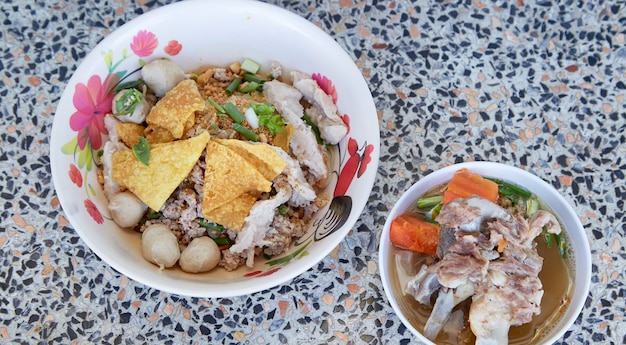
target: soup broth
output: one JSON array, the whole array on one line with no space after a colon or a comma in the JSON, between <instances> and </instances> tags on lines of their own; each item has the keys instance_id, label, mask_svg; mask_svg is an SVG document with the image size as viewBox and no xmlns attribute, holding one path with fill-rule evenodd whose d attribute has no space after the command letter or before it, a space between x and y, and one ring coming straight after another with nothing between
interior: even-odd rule
<instances>
[{"instance_id":1,"label":"soup broth","mask_svg":"<svg viewBox=\"0 0 626 345\"><path fill-rule=\"evenodd\" d=\"M535 241L538 254L544 259L542 269L538 276L543 286L544 294L541 300L541 313L534 316L531 322L520 326L511 326L509 333L509 344L537 344L560 318L570 301L574 280L573 269L568 258L563 258L555 245L548 247L541 234ZM434 259L430 256L412 252L392 246L388 268L392 277L397 277L391 284L399 306L403 311L408 320L420 333L424 333L424 327L432 311L432 306L427 306L418 302L410 295L404 293L406 285L415 275L423 264L429 264ZM435 340L436 344L455 345L475 344L475 337L471 331L468 321L468 314L471 298L455 307L453 311L464 310L464 325L463 329L445 333L446 327L440 332Z\"/></svg>"}]
</instances>

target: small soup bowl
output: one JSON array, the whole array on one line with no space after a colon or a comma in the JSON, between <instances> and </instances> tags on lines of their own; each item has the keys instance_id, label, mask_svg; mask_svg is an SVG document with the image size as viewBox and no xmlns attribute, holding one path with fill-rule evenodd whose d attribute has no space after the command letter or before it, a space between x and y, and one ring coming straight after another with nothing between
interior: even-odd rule
<instances>
[{"instance_id":1,"label":"small soup bowl","mask_svg":"<svg viewBox=\"0 0 626 345\"><path fill-rule=\"evenodd\" d=\"M379 252L379 264L383 286L390 304L404 325L414 334L417 339L427 344L436 344L423 334L424 325L418 325L410 315L411 304L405 301L413 296L404 295L404 286L398 288L399 277L395 267L394 247L389 237L391 223L394 219L408 210L420 196L437 186L447 183L458 169L465 168L482 176L505 180L525 188L538 197L544 206L553 212L561 223L568 248L567 264L571 267L569 302L555 319L551 319L551 325L542 329L532 340L532 344L550 344L558 340L572 325L582 309L590 288L591 270L591 255L587 236L576 213L566 200L552 186L533 174L512 166L491 162L468 162L445 167L426 176L414 184L401 196L388 215L381 237ZM543 270L549 264L544 261ZM540 235L535 241L542 240Z\"/></svg>"}]
</instances>

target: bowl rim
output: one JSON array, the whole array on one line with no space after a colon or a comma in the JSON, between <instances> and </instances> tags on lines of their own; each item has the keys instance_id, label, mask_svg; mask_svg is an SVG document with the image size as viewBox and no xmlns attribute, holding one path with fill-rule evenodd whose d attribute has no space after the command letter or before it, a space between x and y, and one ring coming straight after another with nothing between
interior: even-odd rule
<instances>
[{"instance_id":1,"label":"bowl rim","mask_svg":"<svg viewBox=\"0 0 626 345\"><path fill-rule=\"evenodd\" d=\"M273 274L271 279L256 278L253 282L246 280L202 286L185 287L157 275L148 279L130 269L99 247L95 240L85 235L84 230L73 224L81 224L73 210L66 209L65 201L72 197L71 193L55 187L60 186L61 167L56 164L64 138L54 137L55 127L62 127L58 120L53 122L50 149L51 166L53 183L64 214L68 218L70 225L93 252L108 265L120 273L142 284L165 292L194 297L230 297L251 294L283 284L310 269L330 253L345 237L361 216L373 187L379 162L380 135L373 98L362 74L344 49L327 33L310 21L286 9L267 3L251 0L238 0L234 1L220 0L205 1L201 0L188 0L162 6L140 15L127 22L102 39L79 63L76 70L68 81L59 103L70 95L70 89L76 82L76 75L84 74L85 63L99 57L102 51L125 35L128 29L143 28L139 25L152 22L161 23L173 13L210 8L220 10L226 8L237 12L245 5L245 11L258 11L265 14L271 14L271 18L280 18L282 25L289 25L325 45L329 51L336 55L339 62L346 65L350 74L359 77L358 81L350 79L356 89L367 91L368 98L362 100L367 108L372 110L372 124L376 124L376 131L368 132L367 142L374 147L368 169L370 173L359 182L360 189L369 191L365 200L356 200L353 205L346 224L334 234L325 239L324 249L309 254L306 260L299 260L298 264L285 266L279 274ZM55 112L55 119L61 117Z\"/></svg>"},{"instance_id":2,"label":"bowl rim","mask_svg":"<svg viewBox=\"0 0 626 345\"><path fill-rule=\"evenodd\" d=\"M387 268L391 245L388 235L391 222L396 216L402 214L417 197L434 186L448 181L456 170L464 168L488 177L496 177L506 179L513 174L518 174L542 189L540 199L548 205L559 205L568 218L567 236L574 236L578 245L572 269L575 277L570 303L557 324L562 325L558 330L549 332L547 337L541 340L541 344L552 344L564 335L577 319L583 308L590 289L592 266L591 252L588 238L581 222L573 208L561 194L552 186L545 181L529 171L508 164L486 161L473 161L453 164L434 171L421 178L404 191L389 212L381 235L379 251L379 265L381 272L381 278L386 296L394 311L405 326L421 341L427 344L436 344L414 328L403 313L393 293L390 283L389 271ZM520 186L528 188L525 184L519 182ZM536 188L531 191L536 194Z\"/></svg>"}]
</instances>

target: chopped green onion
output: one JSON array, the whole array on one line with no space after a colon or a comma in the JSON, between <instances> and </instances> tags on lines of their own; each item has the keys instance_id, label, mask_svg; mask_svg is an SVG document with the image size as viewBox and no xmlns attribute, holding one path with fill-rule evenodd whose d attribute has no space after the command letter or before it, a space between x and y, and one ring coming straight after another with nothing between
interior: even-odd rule
<instances>
[{"instance_id":1,"label":"chopped green onion","mask_svg":"<svg viewBox=\"0 0 626 345\"><path fill-rule=\"evenodd\" d=\"M146 218L151 220L158 219L160 217L160 213L150 209L146 214L145 216Z\"/></svg>"},{"instance_id":2,"label":"chopped green onion","mask_svg":"<svg viewBox=\"0 0 626 345\"><path fill-rule=\"evenodd\" d=\"M566 258L568 257L567 250L567 245L565 239L562 235L563 234L556 234L555 237L556 242L559 250L559 252L562 258Z\"/></svg>"},{"instance_id":3,"label":"chopped green onion","mask_svg":"<svg viewBox=\"0 0 626 345\"><path fill-rule=\"evenodd\" d=\"M417 202L417 207L421 209L429 209L434 207L441 203L443 199L443 195L432 195L434 196L423 197L418 199Z\"/></svg>"},{"instance_id":4,"label":"chopped green onion","mask_svg":"<svg viewBox=\"0 0 626 345\"><path fill-rule=\"evenodd\" d=\"M526 209L527 211L526 213L528 217L529 217L539 209L539 203L537 199L535 198L529 198L527 201Z\"/></svg>"},{"instance_id":5,"label":"chopped green onion","mask_svg":"<svg viewBox=\"0 0 626 345\"><path fill-rule=\"evenodd\" d=\"M304 121L311 127L316 137L318 144L323 144L323 140L321 137L320 131L318 127L314 124L309 116L305 113L303 116Z\"/></svg>"},{"instance_id":6,"label":"chopped green onion","mask_svg":"<svg viewBox=\"0 0 626 345\"><path fill-rule=\"evenodd\" d=\"M235 78L229 85L225 90L225 92L229 95L236 91L242 81L241 78Z\"/></svg>"},{"instance_id":7,"label":"chopped green onion","mask_svg":"<svg viewBox=\"0 0 626 345\"><path fill-rule=\"evenodd\" d=\"M148 142L145 137L141 136L139 138L139 142L134 145L133 145L132 149L133 153L138 160L145 165L148 166L149 162L150 154L150 146Z\"/></svg>"},{"instance_id":8,"label":"chopped green onion","mask_svg":"<svg viewBox=\"0 0 626 345\"><path fill-rule=\"evenodd\" d=\"M253 74L257 73L260 68L260 64L250 59L246 58L242 61L241 68L242 69Z\"/></svg>"},{"instance_id":9,"label":"chopped green onion","mask_svg":"<svg viewBox=\"0 0 626 345\"><path fill-rule=\"evenodd\" d=\"M114 93L117 93L125 89L133 88L137 88L145 82L139 78L138 80L121 83L116 86L114 90Z\"/></svg>"},{"instance_id":10,"label":"chopped green onion","mask_svg":"<svg viewBox=\"0 0 626 345\"><path fill-rule=\"evenodd\" d=\"M267 81L266 80L254 74L250 73L244 73L242 77L244 81L253 82L255 82L259 84L262 84Z\"/></svg>"},{"instance_id":11,"label":"chopped green onion","mask_svg":"<svg viewBox=\"0 0 626 345\"><path fill-rule=\"evenodd\" d=\"M213 239L216 243L218 246L229 245L230 243L230 239L226 237L218 237Z\"/></svg>"},{"instance_id":12,"label":"chopped green onion","mask_svg":"<svg viewBox=\"0 0 626 345\"><path fill-rule=\"evenodd\" d=\"M207 98L207 101L216 109L218 113L225 113L225 111L223 107L221 106L216 102L210 98Z\"/></svg>"},{"instance_id":13,"label":"chopped green onion","mask_svg":"<svg viewBox=\"0 0 626 345\"><path fill-rule=\"evenodd\" d=\"M240 123L244 121L246 119L244 114L239 111L230 101L223 106L225 113L229 115L236 123Z\"/></svg>"},{"instance_id":14,"label":"chopped green onion","mask_svg":"<svg viewBox=\"0 0 626 345\"><path fill-rule=\"evenodd\" d=\"M233 129L243 136L253 141L258 141L258 135L252 131L242 125L238 123L234 123L233 125Z\"/></svg>"},{"instance_id":15,"label":"chopped green onion","mask_svg":"<svg viewBox=\"0 0 626 345\"><path fill-rule=\"evenodd\" d=\"M197 218L195 221L197 224L207 229L207 232L209 236L215 239L216 238L222 235L226 229L223 225L215 223L211 221L201 218Z\"/></svg>"},{"instance_id":16,"label":"chopped green onion","mask_svg":"<svg viewBox=\"0 0 626 345\"><path fill-rule=\"evenodd\" d=\"M155 211L151 209L150 208L146 214L145 214L140 223L143 225L147 222L145 221L157 219L160 217L160 213Z\"/></svg>"},{"instance_id":17,"label":"chopped green onion","mask_svg":"<svg viewBox=\"0 0 626 345\"><path fill-rule=\"evenodd\" d=\"M551 248L554 244L554 237L555 237L552 233L546 232L545 231L544 236L546 244L546 247Z\"/></svg>"},{"instance_id":18,"label":"chopped green onion","mask_svg":"<svg viewBox=\"0 0 626 345\"><path fill-rule=\"evenodd\" d=\"M279 204L278 211L281 216L283 216L287 214L287 206L286 208L285 204L281 204L280 206Z\"/></svg>"},{"instance_id":19,"label":"chopped green onion","mask_svg":"<svg viewBox=\"0 0 626 345\"><path fill-rule=\"evenodd\" d=\"M439 203L438 205L434 207L431 211L431 215L433 220L438 216L443 206L443 203Z\"/></svg>"},{"instance_id":20,"label":"chopped green onion","mask_svg":"<svg viewBox=\"0 0 626 345\"><path fill-rule=\"evenodd\" d=\"M240 92L247 93L255 91L260 87L260 84L252 81L253 82L250 82L246 85L240 89Z\"/></svg>"},{"instance_id":21,"label":"chopped green onion","mask_svg":"<svg viewBox=\"0 0 626 345\"><path fill-rule=\"evenodd\" d=\"M529 198L533 195L533 194L524 188L508 182L499 179L491 178L486 178L498 184L500 190L504 189L504 191L508 194L514 194L518 196L518 197ZM505 194L505 196L509 196L507 195Z\"/></svg>"},{"instance_id":22,"label":"chopped green onion","mask_svg":"<svg viewBox=\"0 0 626 345\"><path fill-rule=\"evenodd\" d=\"M225 228L223 225L215 223L205 219L199 218L197 218L196 221L199 225L208 229L220 231L221 232L225 230Z\"/></svg>"}]
</instances>

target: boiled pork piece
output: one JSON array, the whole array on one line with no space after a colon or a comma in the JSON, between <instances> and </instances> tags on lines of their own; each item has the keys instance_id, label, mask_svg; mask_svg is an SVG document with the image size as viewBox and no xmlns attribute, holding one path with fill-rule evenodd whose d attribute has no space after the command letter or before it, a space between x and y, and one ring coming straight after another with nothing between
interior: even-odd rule
<instances>
[{"instance_id":1,"label":"boiled pork piece","mask_svg":"<svg viewBox=\"0 0 626 345\"><path fill-rule=\"evenodd\" d=\"M487 227L492 234L497 234L503 238L506 244L500 257L489 263L487 279L483 283L480 290L474 295L470 309L469 319L472 332L477 336L476 345L508 344L508 332L510 327L524 324L530 322L533 316L541 313L540 305L543 294L543 287L538 275L542 268L543 260L536 251L533 240L542 231L532 231L527 222L521 217L514 222L508 222L501 219L495 219L487 223Z\"/></svg>"},{"instance_id":2,"label":"boiled pork piece","mask_svg":"<svg viewBox=\"0 0 626 345\"><path fill-rule=\"evenodd\" d=\"M421 271L407 287L420 303L430 305L430 297L425 294L438 292L435 304L425 327L425 334L429 339L434 340L448 320L454 307L468 298L472 298L469 317L471 329L477 337L477 344L508 344L508 331L511 326L529 322L540 310L539 306L543 293L541 282L537 277L543 262L534 249L534 240L541 232L542 225L551 226L559 222L540 211L534 216L532 227L521 217L516 217L498 205L479 197L458 198L445 205L436 219L441 225L438 253L439 260ZM438 283L432 283L435 277Z\"/></svg>"},{"instance_id":3,"label":"boiled pork piece","mask_svg":"<svg viewBox=\"0 0 626 345\"><path fill-rule=\"evenodd\" d=\"M347 133L348 128L340 116L337 108L331 96L327 95L319 86L315 80L309 75L295 70L292 74L293 83L294 87L300 91L308 102L314 106L305 110L313 122L319 128L321 137L328 143L332 145L338 144Z\"/></svg>"},{"instance_id":4,"label":"boiled pork piece","mask_svg":"<svg viewBox=\"0 0 626 345\"><path fill-rule=\"evenodd\" d=\"M301 164L307 167L317 181L322 180L328 177L328 168L325 162L324 155L310 126L307 125L302 118L304 114L304 109L300 103L302 97L302 93L293 87L277 80L273 80L263 84L263 94L272 105L276 108L286 122L294 127L294 132L290 140L290 147L293 153Z\"/></svg>"},{"instance_id":5,"label":"boiled pork piece","mask_svg":"<svg viewBox=\"0 0 626 345\"><path fill-rule=\"evenodd\" d=\"M405 291L409 295L413 296L415 300L424 305L431 305L431 296L438 291L441 285L435 272L430 272L427 265L422 265L416 276L408 282Z\"/></svg>"}]
</instances>

